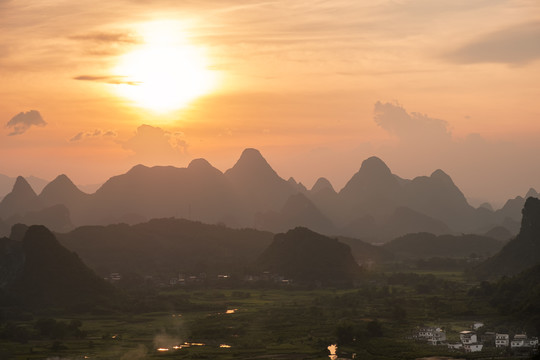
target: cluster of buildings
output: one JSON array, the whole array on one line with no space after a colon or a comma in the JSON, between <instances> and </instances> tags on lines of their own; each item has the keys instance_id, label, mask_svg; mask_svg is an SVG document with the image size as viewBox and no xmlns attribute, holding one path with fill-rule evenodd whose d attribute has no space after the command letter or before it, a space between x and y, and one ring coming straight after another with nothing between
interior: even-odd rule
<instances>
[{"instance_id":1,"label":"cluster of buildings","mask_svg":"<svg viewBox=\"0 0 540 360\"><path fill-rule=\"evenodd\" d=\"M481 323L476 323L472 326L472 330L461 331L459 334L460 341L456 343L451 343L447 341L446 332L440 327L420 327L414 337L419 340L424 341L431 345L445 345L452 350L458 350L466 352L478 352L483 350L484 346L489 347L503 348L518 352L534 352L538 350L539 341L537 337L529 337L525 334L516 334L511 340L509 334L490 332L484 332L481 336L475 331L484 325Z\"/></svg>"}]
</instances>

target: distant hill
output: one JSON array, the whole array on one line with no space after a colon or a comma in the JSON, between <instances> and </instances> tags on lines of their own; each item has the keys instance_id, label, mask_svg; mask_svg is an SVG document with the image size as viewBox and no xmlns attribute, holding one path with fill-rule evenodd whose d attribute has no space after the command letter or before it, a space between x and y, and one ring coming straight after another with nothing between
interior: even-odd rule
<instances>
[{"instance_id":1,"label":"distant hill","mask_svg":"<svg viewBox=\"0 0 540 360\"><path fill-rule=\"evenodd\" d=\"M9 266L3 265L4 290L16 297L21 304L32 307L43 308L49 307L87 310L97 305L109 303L114 300L116 294L114 289L85 265L76 254L72 253L60 245L53 234L45 226L32 226L27 229L21 242L3 239L5 246L1 255L4 259L10 256L11 272Z\"/></svg>"},{"instance_id":2,"label":"distant hill","mask_svg":"<svg viewBox=\"0 0 540 360\"><path fill-rule=\"evenodd\" d=\"M133 272L143 275L168 274L176 276L181 272L198 274L200 272L230 272L242 270L256 259L271 242L273 234L266 232L249 229L233 229L220 225L210 225L182 219L165 218L134 225L121 224L104 226L82 226L68 233L57 235L61 243L67 248L78 253L88 265L102 275L107 275L112 272L129 273Z\"/></svg>"},{"instance_id":3,"label":"distant hill","mask_svg":"<svg viewBox=\"0 0 540 360\"><path fill-rule=\"evenodd\" d=\"M290 196L299 192L296 183L289 182L281 178L271 167L258 150L250 148L243 151L239 159L233 167L223 173L237 193L239 202L245 206L250 213L255 213L267 211L277 211L282 207Z\"/></svg>"},{"instance_id":4,"label":"distant hill","mask_svg":"<svg viewBox=\"0 0 540 360\"><path fill-rule=\"evenodd\" d=\"M380 159L376 157L371 157L363 161L359 171L355 174L338 194L342 212L340 215L346 223L351 221L358 217L369 214L377 217L381 215L385 215L395 208L401 205L400 186L399 182L384 162Z\"/></svg>"},{"instance_id":5,"label":"distant hill","mask_svg":"<svg viewBox=\"0 0 540 360\"><path fill-rule=\"evenodd\" d=\"M72 224L69 210L60 202L49 205L40 198L34 191L28 182L22 177L18 177L13 187L12 192L5 196L0 203L0 236L7 235L11 226L17 223L23 223L29 225L37 224L46 226L56 231L66 231L72 228Z\"/></svg>"},{"instance_id":6,"label":"distant hill","mask_svg":"<svg viewBox=\"0 0 540 360\"><path fill-rule=\"evenodd\" d=\"M319 234L305 228L298 227L285 233L277 234L272 243L257 260L255 267L261 270L282 275L289 279L299 282L345 283L353 281L360 275L361 269L354 259L349 246L331 238Z\"/></svg>"},{"instance_id":7,"label":"distant hill","mask_svg":"<svg viewBox=\"0 0 540 360\"><path fill-rule=\"evenodd\" d=\"M16 181L17 177L11 177L0 173L0 200L7 194L11 191ZM34 191L38 193L42 191L42 190L48 182L47 180L33 176L29 176L24 178L30 185Z\"/></svg>"},{"instance_id":8,"label":"distant hill","mask_svg":"<svg viewBox=\"0 0 540 360\"><path fill-rule=\"evenodd\" d=\"M300 226L310 228L317 232L325 234L335 234L337 230L332 221L325 216L303 193L299 193L291 195L279 212L272 211L256 214L256 227L275 232L284 232L292 228Z\"/></svg>"},{"instance_id":9,"label":"distant hill","mask_svg":"<svg viewBox=\"0 0 540 360\"><path fill-rule=\"evenodd\" d=\"M27 181L22 176L18 176L11 192L4 197L0 203L0 218L7 219L15 214L21 216L30 211L35 211L42 208L42 204L37 195Z\"/></svg>"},{"instance_id":10,"label":"distant hill","mask_svg":"<svg viewBox=\"0 0 540 360\"><path fill-rule=\"evenodd\" d=\"M522 214L522 210L524 206L527 198L532 197L539 198L540 194L534 188L530 188L527 192L524 197L520 196L508 200L501 209L495 211L497 218L501 221L505 219L510 219L515 221L520 222Z\"/></svg>"},{"instance_id":11,"label":"distant hill","mask_svg":"<svg viewBox=\"0 0 540 360\"><path fill-rule=\"evenodd\" d=\"M389 216L381 217L377 219L369 215L356 219L343 228L340 233L346 236L357 237L368 239L372 242L382 243L400 236L404 234L423 232L433 233L437 235L451 233L452 231L445 223L441 221L405 207L397 207Z\"/></svg>"},{"instance_id":12,"label":"distant hill","mask_svg":"<svg viewBox=\"0 0 540 360\"><path fill-rule=\"evenodd\" d=\"M491 278L499 276L516 274L530 267L532 267L540 263L540 200L530 196L526 201L523 208L521 226L519 234L505 245L498 253L484 262L474 270L475 275L484 278Z\"/></svg>"},{"instance_id":13,"label":"distant hill","mask_svg":"<svg viewBox=\"0 0 540 360\"><path fill-rule=\"evenodd\" d=\"M490 237L501 241L507 241L514 237L514 234L504 226L496 226L485 233L484 236Z\"/></svg>"},{"instance_id":14,"label":"distant hill","mask_svg":"<svg viewBox=\"0 0 540 360\"><path fill-rule=\"evenodd\" d=\"M413 234L408 234L395 239L383 245L382 248L395 254L397 259L423 259L435 257L464 258L468 257L472 254L485 257L493 254L500 250L504 243L495 239L477 235L462 235L458 236L452 235L441 235L437 236L429 233L417 233Z\"/></svg>"},{"instance_id":15,"label":"distant hill","mask_svg":"<svg viewBox=\"0 0 540 360\"><path fill-rule=\"evenodd\" d=\"M62 174L46 185L38 196L41 202L45 206L49 206L64 205L70 212L72 218L75 223L84 222L85 210L89 206L90 196L80 190L66 175ZM68 231L67 230L56 230L59 231Z\"/></svg>"},{"instance_id":16,"label":"distant hill","mask_svg":"<svg viewBox=\"0 0 540 360\"><path fill-rule=\"evenodd\" d=\"M357 262L363 266L369 267L371 264L375 265L395 260L395 255L381 246L374 245L361 240L360 239L341 236L337 238L341 242L349 246L354 257Z\"/></svg>"}]
</instances>

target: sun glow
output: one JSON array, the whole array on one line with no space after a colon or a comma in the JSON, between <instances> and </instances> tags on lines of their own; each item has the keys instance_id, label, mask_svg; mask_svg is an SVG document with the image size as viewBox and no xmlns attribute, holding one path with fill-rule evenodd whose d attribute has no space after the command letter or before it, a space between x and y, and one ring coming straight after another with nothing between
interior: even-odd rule
<instances>
[{"instance_id":1,"label":"sun glow","mask_svg":"<svg viewBox=\"0 0 540 360\"><path fill-rule=\"evenodd\" d=\"M129 99L139 106L159 112L166 112L178 109L183 107L196 98L211 91L215 87L217 80L216 72L209 70L207 59L202 49L191 44L187 40L180 23L173 21L156 21L140 26L143 43L131 52L122 56L114 71L115 76L121 79L120 84L115 85L120 95Z\"/></svg>"}]
</instances>

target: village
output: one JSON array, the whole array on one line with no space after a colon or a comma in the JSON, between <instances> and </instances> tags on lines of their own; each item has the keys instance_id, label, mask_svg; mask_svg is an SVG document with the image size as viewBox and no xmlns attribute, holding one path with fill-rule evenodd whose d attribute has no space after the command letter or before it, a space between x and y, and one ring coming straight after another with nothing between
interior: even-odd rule
<instances>
[{"instance_id":1,"label":"village","mask_svg":"<svg viewBox=\"0 0 540 360\"><path fill-rule=\"evenodd\" d=\"M434 346L447 346L449 350L453 350L468 353L485 351L488 348L496 348L517 355L523 355L534 354L538 352L539 342L538 337L529 337L526 333L518 334L514 334L512 338L509 333L500 333L489 331L478 331L485 326L480 322L476 322L471 326L471 330L464 330L459 332L459 342L452 342L448 341L446 332L443 328L435 326L431 327L419 327L413 336L417 341L421 341Z\"/></svg>"}]
</instances>

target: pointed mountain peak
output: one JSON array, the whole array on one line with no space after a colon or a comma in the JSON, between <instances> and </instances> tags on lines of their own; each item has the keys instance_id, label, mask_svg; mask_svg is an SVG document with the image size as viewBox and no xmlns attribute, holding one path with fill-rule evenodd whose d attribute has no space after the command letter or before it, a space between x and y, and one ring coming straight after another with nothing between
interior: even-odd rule
<instances>
[{"instance_id":1,"label":"pointed mountain peak","mask_svg":"<svg viewBox=\"0 0 540 360\"><path fill-rule=\"evenodd\" d=\"M52 181L48 184L55 184L59 186L66 187L76 187L74 183L69 179L69 177L64 174L60 174L62 175L59 175Z\"/></svg>"},{"instance_id":2,"label":"pointed mountain peak","mask_svg":"<svg viewBox=\"0 0 540 360\"><path fill-rule=\"evenodd\" d=\"M26 194L36 196L36 194L24 177L20 176L18 176L15 183L13 187L12 194Z\"/></svg>"},{"instance_id":3,"label":"pointed mountain peak","mask_svg":"<svg viewBox=\"0 0 540 360\"><path fill-rule=\"evenodd\" d=\"M261 175L266 174L271 174L277 176L275 172L258 150L251 148L246 148L242 153L239 159L234 166L230 169L225 172L227 173L241 173L245 174L249 173Z\"/></svg>"},{"instance_id":4,"label":"pointed mountain peak","mask_svg":"<svg viewBox=\"0 0 540 360\"><path fill-rule=\"evenodd\" d=\"M290 177L287 181L291 184L297 186L295 185L299 185L298 184L294 178L295 177Z\"/></svg>"},{"instance_id":5,"label":"pointed mountain peak","mask_svg":"<svg viewBox=\"0 0 540 360\"><path fill-rule=\"evenodd\" d=\"M433 179L437 179L437 180L449 182L453 183L451 177L442 170L441 169L437 169L432 173L430 177Z\"/></svg>"},{"instance_id":6,"label":"pointed mountain peak","mask_svg":"<svg viewBox=\"0 0 540 360\"><path fill-rule=\"evenodd\" d=\"M75 193L83 193L65 174L61 174L48 184L44 187L40 195L40 198L45 198L49 199L50 197L55 198L62 194L67 195L71 195Z\"/></svg>"},{"instance_id":7,"label":"pointed mountain peak","mask_svg":"<svg viewBox=\"0 0 540 360\"><path fill-rule=\"evenodd\" d=\"M373 156L363 161L360 170L360 172L364 173L375 174L391 174L391 172L387 165L379 158L375 156Z\"/></svg>"},{"instance_id":8,"label":"pointed mountain peak","mask_svg":"<svg viewBox=\"0 0 540 360\"><path fill-rule=\"evenodd\" d=\"M143 171L147 169L150 169L146 166L141 164L138 164L134 166L126 173L130 174L137 173Z\"/></svg>"},{"instance_id":9,"label":"pointed mountain peak","mask_svg":"<svg viewBox=\"0 0 540 360\"><path fill-rule=\"evenodd\" d=\"M485 202L481 204L478 208L485 209L493 212L494 210L493 206L488 202Z\"/></svg>"},{"instance_id":10,"label":"pointed mountain peak","mask_svg":"<svg viewBox=\"0 0 540 360\"><path fill-rule=\"evenodd\" d=\"M207 160L202 158L198 158L191 161L189 165L188 164L188 169L189 169L196 172L213 173L211 172L222 174L221 171L212 166Z\"/></svg>"},{"instance_id":11,"label":"pointed mountain peak","mask_svg":"<svg viewBox=\"0 0 540 360\"><path fill-rule=\"evenodd\" d=\"M537 197L538 195L537 191L533 188L530 188L527 193L525 197L526 198L533 197Z\"/></svg>"},{"instance_id":12,"label":"pointed mountain peak","mask_svg":"<svg viewBox=\"0 0 540 360\"><path fill-rule=\"evenodd\" d=\"M188 168L195 169L213 168L213 167L206 159L202 158L196 158L198 159L193 159L188 166Z\"/></svg>"},{"instance_id":13,"label":"pointed mountain peak","mask_svg":"<svg viewBox=\"0 0 540 360\"><path fill-rule=\"evenodd\" d=\"M258 150L253 148L246 148L242 153L239 159L233 168L244 168L246 167L255 169L260 168L271 168L269 164L268 164L266 160Z\"/></svg>"},{"instance_id":14,"label":"pointed mountain peak","mask_svg":"<svg viewBox=\"0 0 540 360\"><path fill-rule=\"evenodd\" d=\"M240 157L240 159L239 161L243 159L245 160L248 159L252 159L265 160L260 152L260 151L254 148L247 148L245 149L244 149Z\"/></svg>"},{"instance_id":15,"label":"pointed mountain peak","mask_svg":"<svg viewBox=\"0 0 540 360\"><path fill-rule=\"evenodd\" d=\"M311 192L316 193L321 191L325 189L329 189L331 192L335 192L335 191L330 181L323 177L320 177L316 182L313 187L312 186Z\"/></svg>"}]
</instances>

